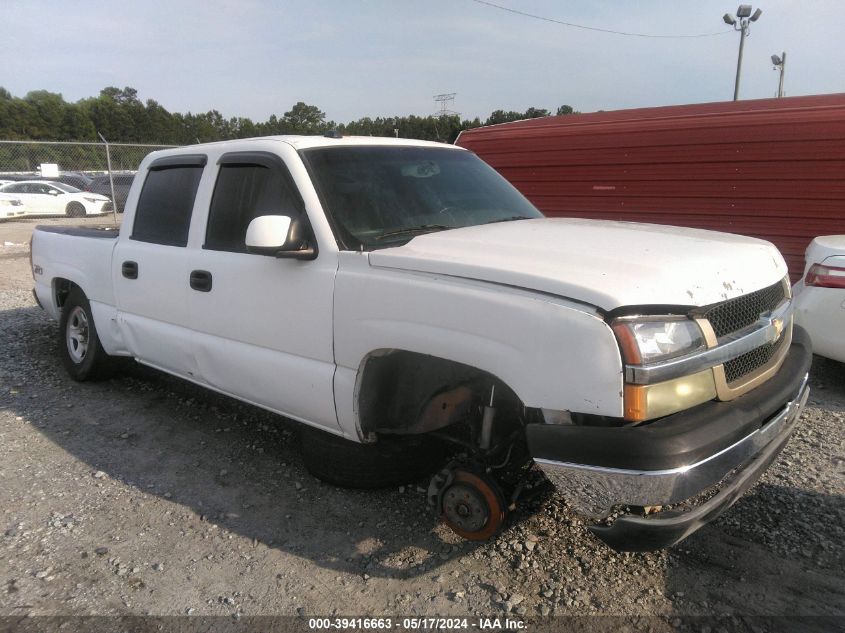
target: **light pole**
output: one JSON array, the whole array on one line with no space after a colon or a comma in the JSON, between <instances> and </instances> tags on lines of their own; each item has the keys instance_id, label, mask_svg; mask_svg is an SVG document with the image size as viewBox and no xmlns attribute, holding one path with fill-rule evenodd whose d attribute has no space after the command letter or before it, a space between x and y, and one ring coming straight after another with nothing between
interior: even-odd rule
<instances>
[{"instance_id":1,"label":"light pole","mask_svg":"<svg viewBox=\"0 0 845 633\"><path fill-rule=\"evenodd\" d=\"M735 30L740 32L740 40L737 65L734 94L733 101L738 100L741 70L745 37L749 34L749 26L750 22L756 22L762 14L762 10L758 8L752 15L752 6L743 4L738 7L735 18L733 15L726 13L723 17L724 22L734 27Z\"/></svg>"},{"instance_id":2,"label":"light pole","mask_svg":"<svg viewBox=\"0 0 845 633\"><path fill-rule=\"evenodd\" d=\"M779 98L784 96L784 80L785 68L786 54L784 51L781 56L774 55L770 56L776 71L779 69L779 81L777 97Z\"/></svg>"}]
</instances>

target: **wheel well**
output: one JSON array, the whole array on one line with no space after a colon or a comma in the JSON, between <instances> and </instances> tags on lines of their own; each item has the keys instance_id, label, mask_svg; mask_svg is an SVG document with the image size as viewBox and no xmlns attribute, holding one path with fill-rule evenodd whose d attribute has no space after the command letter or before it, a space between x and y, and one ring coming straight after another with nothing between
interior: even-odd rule
<instances>
[{"instance_id":1,"label":"wheel well","mask_svg":"<svg viewBox=\"0 0 845 633\"><path fill-rule=\"evenodd\" d=\"M53 289L56 305L59 309L61 309L71 291L80 286L69 280L61 278L57 278L53 280Z\"/></svg>"},{"instance_id":2,"label":"wheel well","mask_svg":"<svg viewBox=\"0 0 845 633\"><path fill-rule=\"evenodd\" d=\"M491 374L468 365L424 354L399 350L391 350L370 355L365 363L358 390L358 410L360 427L364 437L371 433L418 434L436 430L467 419L490 396L491 388L495 386L496 402L521 406L519 399L507 385Z\"/></svg>"}]
</instances>

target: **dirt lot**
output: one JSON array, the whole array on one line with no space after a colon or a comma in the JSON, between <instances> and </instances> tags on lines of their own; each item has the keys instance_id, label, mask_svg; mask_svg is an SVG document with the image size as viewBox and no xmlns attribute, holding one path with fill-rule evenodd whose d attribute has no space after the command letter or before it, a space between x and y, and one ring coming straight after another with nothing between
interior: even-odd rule
<instances>
[{"instance_id":1,"label":"dirt lot","mask_svg":"<svg viewBox=\"0 0 845 633\"><path fill-rule=\"evenodd\" d=\"M303 470L295 424L136 365L108 382L76 384L67 377L56 355L57 328L33 302L26 244L35 220L0 225L0 615L134 614L447 615L661 615L670 626L678 614L845 615L845 366L816 358L811 398L799 432L760 483L727 514L670 551L644 554L616 554L591 536L557 493L518 513L498 539L480 545L463 542L435 522L424 504L423 481L380 492L349 492L321 484Z\"/></svg>"}]
</instances>

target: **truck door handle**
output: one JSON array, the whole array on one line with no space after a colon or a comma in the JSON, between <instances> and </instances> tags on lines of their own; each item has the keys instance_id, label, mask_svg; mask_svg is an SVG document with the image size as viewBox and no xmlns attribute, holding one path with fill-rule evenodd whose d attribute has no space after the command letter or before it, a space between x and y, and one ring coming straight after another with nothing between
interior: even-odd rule
<instances>
[{"instance_id":1,"label":"truck door handle","mask_svg":"<svg viewBox=\"0 0 845 633\"><path fill-rule=\"evenodd\" d=\"M138 266L137 262L131 261L124 261L122 264L122 274L124 278L131 279L138 279Z\"/></svg>"},{"instance_id":2,"label":"truck door handle","mask_svg":"<svg viewBox=\"0 0 845 633\"><path fill-rule=\"evenodd\" d=\"M210 272L201 270L195 270L190 272L190 287L195 290L202 292L210 292L212 288L212 276Z\"/></svg>"}]
</instances>

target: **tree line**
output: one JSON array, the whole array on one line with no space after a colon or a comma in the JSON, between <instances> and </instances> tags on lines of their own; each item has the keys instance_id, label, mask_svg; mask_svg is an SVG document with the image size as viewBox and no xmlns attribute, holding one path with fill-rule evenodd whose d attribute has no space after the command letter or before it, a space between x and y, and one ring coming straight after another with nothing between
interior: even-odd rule
<instances>
[{"instance_id":1,"label":"tree line","mask_svg":"<svg viewBox=\"0 0 845 633\"><path fill-rule=\"evenodd\" d=\"M203 142L281 134L321 134L333 129L345 135L384 136L453 142L459 133L465 129L523 119L549 116L553 113L546 109L532 107L524 112L496 110L484 121L477 117L471 120L461 119L458 115L428 116L365 117L348 123L338 123L326 119L325 113L316 106L299 101L280 117L273 114L264 122L255 122L246 117L225 117L215 109L201 114L170 112L153 99L142 102L135 88L119 88L111 86L101 90L99 96L83 99L74 103L66 102L62 95L44 90L31 91L21 98L12 96L7 89L0 87L0 140L99 141L98 132L110 142L186 145ZM560 115L576 113L570 105L561 105L554 114Z\"/></svg>"}]
</instances>

